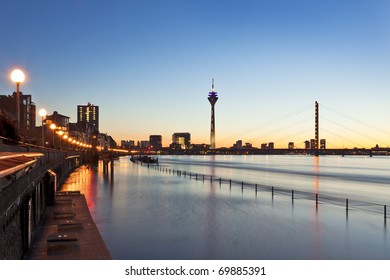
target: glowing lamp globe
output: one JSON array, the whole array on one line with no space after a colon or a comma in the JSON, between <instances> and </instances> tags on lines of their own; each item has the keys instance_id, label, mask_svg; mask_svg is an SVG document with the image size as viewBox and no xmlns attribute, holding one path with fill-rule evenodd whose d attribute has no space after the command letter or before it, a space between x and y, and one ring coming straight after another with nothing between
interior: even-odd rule
<instances>
[{"instance_id":1,"label":"glowing lamp globe","mask_svg":"<svg viewBox=\"0 0 390 280\"><path fill-rule=\"evenodd\" d=\"M40 109L39 114L41 117L45 117L47 114L46 110L44 109Z\"/></svg>"},{"instance_id":2,"label":"glowing lamp globe","mask_svg":"<svg viewBox=\"0 0 390 280\"><path fill-rule=\"evenodd\" d=\"M25 78L24 72L19 69L16 69L12 71L11 76L11 80L15 83L20 83L24 82Z\"/></svg>"}]
</instances>

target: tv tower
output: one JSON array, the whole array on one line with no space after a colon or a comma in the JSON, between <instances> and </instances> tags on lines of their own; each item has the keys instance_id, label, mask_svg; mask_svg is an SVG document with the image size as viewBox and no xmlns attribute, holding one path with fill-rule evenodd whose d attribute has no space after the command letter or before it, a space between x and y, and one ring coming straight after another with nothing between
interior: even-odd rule
<instances>
[{"instance_id":1,"label":"tv tower","mask_svg":"<svg viewBox=\"0 0 390 280\"><path fill-rule=\"evenodd\" d=\"M215 149L215 120L214 107L218 99L217 92L214 91L214 79L212 79L212 90L213 91L209 92L208 99L211 105L211 123L210 142L210 147L211 149Z\"/></svg>"}]
</instances>

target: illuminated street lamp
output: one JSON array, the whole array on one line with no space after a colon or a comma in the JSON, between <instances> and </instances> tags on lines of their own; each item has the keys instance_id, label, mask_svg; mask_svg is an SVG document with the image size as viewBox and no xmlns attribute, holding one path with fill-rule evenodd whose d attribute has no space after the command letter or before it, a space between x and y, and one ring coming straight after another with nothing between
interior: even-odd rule
<instances>
[{"instance_id":1,"label":"illuminated street lamp","mask_svg":"<svg viewBox=\"0 0 390 280\"><path fill-rule=\"evenodd\" d=\"M60 137L60 144L59 148L61 151L62 147L62 137L64 134L65 133L61 130L59 131L58 132L58 133Z\"/></svg>"},{"instance_id":2,"label":"illuminated street lamp","mask_svg":"<svg viewBox=\"0 0 390 280\"><path fill-rule=\"evenodd\" d=\"M68 149L68 143L67 145L68 141L67 141L69 137L68 136L67 134L64 134L62 138L66 141L64 142L65 144L65 151L69 150Z\"/></svg>"},{"instance_id":3,"label":"illuminated street lamp","mask_svg":"<svg viewBox=\"0 0 390 280\"><path fill-rule=\"evenodd\" d=\"M55 140L55 129L57 128L55 124L53 122L50 126L50 129L54 130L53 131L53 140L52 145L53 143L53 148L55 148L54 142Z\"/></svg>"},{"instance_id":4,"label":"illuminated street lamp","mask_svg":"<svg viewBox=\"0 0 390 280\"><path fill-rule=\"evenodd\" d=\"M17 128L19 132L20 130L20 83L24 82L25 78L25 76L23 72L19 69L16 69L12 71L11 75L11 79L15 84L16 82L16 106L17 124Z\"/></svg>"},{"instance_id":5,"label":"illuminated street lamp","mask_svg":"<svg viewBox=\"0 0 390 280\"><path fill-rule=\"evenodd\" d=\"M44 119L47 115L47 113L45 109L40 109L39 114L41 116L42 124L42 144L43 148L45 146L44 137Z\"/></svg>"},{"instance_id":6,"label":"illuminated street lamp","mask_svg":"<svg viewBox=\"0 0 390 280\"><path fill-rule=\"evenodd\" d=\"M71 150L72 149L71 145L73 140L71 137L68 137L67 141L70 143L68 143Z\"/></svg>"}]
</instances>

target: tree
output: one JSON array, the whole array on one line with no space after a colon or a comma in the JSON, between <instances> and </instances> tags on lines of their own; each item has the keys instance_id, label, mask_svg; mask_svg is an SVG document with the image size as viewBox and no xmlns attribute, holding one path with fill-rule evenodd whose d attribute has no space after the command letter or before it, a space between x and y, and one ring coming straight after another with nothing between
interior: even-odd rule
<instances>
[{"instance_id":1,"label":"tree","mask_svg":"<svg viewBox=\"0 0 390 280\"><path fill-rule=\"evenodd\" d=\"M13 123L4 113L1 113L0 116L0 136L1 136L8 139L18 141L20 140L20 138L19 134L18 134L14 124Z\"/></svg>"}]
</instances>

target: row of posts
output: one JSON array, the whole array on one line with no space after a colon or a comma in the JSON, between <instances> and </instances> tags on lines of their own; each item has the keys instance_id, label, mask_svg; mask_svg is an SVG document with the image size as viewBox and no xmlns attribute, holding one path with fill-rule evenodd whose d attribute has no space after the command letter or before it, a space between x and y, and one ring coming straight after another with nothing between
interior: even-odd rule
<instances>
[{"instance_id":1,"label":"row of posts","mask_svg":"<svg viewBox=\"0 0 390 280\"><path fill-rule=\"evenodd\" d=\"M171 174L171 173L180 177L182 176L187 177L187 174L191 180L193 176L194 178L195 176L195 180L198 180L198 175L200 174L194 173L196 174L189 173L189 176L186 171L183 171L171 169L156 166L158 167L154 167L160 171ZM319 202L319 195L315 193L315 198L316 208L318 208ZM345 203L347 215L350 208L349 205L349 199L346 199ZM387 207L388 206L384 205L384 218L386 224L387 214ZM271 191L272 199L273 199L275 191L275 190L274 186L271 186ZM291 198L293 202L294 200L294 190L291 190ZM258 184L255 184L255 193L257 197L258 188ZM242 193L244 189L244 185L245 185L243 181L241 181L241 187ZM219 182L220 187L222 184L223 179L220 177L218 180ZM205 176L203 173L201 176L203 183L205 180ZM229 182L230 190L232 185L232 181L230 178L228 182ZM210 176L210 181L212 184L213 180L213 176Z\"/></svg>"}]
</instances>

